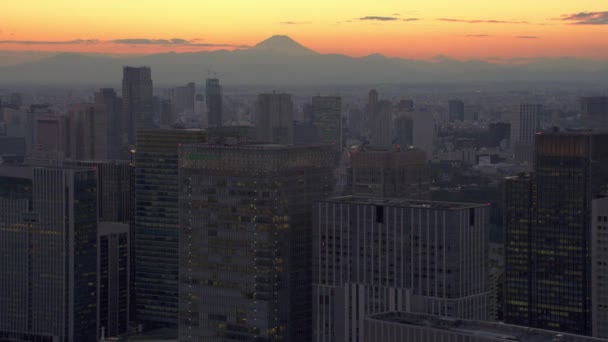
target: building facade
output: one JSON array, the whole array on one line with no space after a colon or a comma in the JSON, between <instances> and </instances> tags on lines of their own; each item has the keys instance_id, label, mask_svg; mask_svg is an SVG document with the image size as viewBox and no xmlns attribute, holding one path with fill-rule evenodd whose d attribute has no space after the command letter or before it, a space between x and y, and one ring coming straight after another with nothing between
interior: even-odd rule
<instances>
[{"instance_id":1,"label":"building facade","mask_svg":"<svg viewBox=\"0 0 608 342\"><path fill-rule=\"evenodd\" d=\"M592 317L592 328L593 336L601 338L608 339L608 307L608 280L606 276L608 275L608 197L601 197L593 200L592 219L593 223L592 230L591 255L592 261Z\"/></svg>"},{"instance_id":2,"label":"building facade","mask_svg":"<svg viewBox=\"0 0 608 342\"><path fill-rule=\"evenodd\" d=\"M111 222L99 222L97 241L98 247L98 306L99 328L101 337L118 336L126 334L129 326L130 282L130 238L129 225L125 223Z\"/></svg>"},{"instance_id":3,"label":"building facade","mask_svg":"<svg viewBox=\"0 0 608 342\"><path fill-rule=\"evenodd\" d=\"M178 296L178 235L179 227L178 204L178 148L180 144L206 142L206 132L199 130L151 130L139 130L137 136L137 150L135 154L135 223L133 235L133 253L134 263L133 288L135 299L135 318L146 330L158 327L177 328Z\"/></svg>"},{"instance_id":4,"label":"building facade","mask_svg":"<svg viewBox=\"0 0 608 342\"><path fill-rule=\"evenodd\" d=\"M538 104L527 104L523 103L519 105L518 110L514 115L511 122L511 145L514 151L516 161L532 163L534 159L534 139L535 135L540 129L540 113L542 109L542 105Z\"/></svg>"},{"instance_id":5,"label":"building facade","mask_svg":"<svg viewBox=\"0 0 608 342\"><path fill-rule=\"evenodd\" d=\"M401 197L415 199L430 199L430 171L425 152L417 149L405 149L401 151L374 150L370 148L351 153L352 194L362 196L389 197Z\"/></svg>"},{"instance_id":6,"label":"building facade","mask_svg":"<svg viewBox=\"0 0 608 342\"><path fill-rule=\"evenodd\" d=\"M488 261L488 205L463 204L399 199L347 196L318 201L313 207L313 341L365 341L363 319L370 314L391 311L415 311L460 318L485 320L494 319L495 306Z\"/></svg>"},{"instance_id":7,"label":"building facade","mask_svg":"<svg viewBox=\"0 0 608 342\"><path fill-rule=\"evenodd\" d=\"M293 144L293 125L294 113L292 97L290 94L284 94L271 93L267 94L259 94L256 103L256 128L258 132L257 137L259 141L283 144Z\"/></svg>"},{"instance_id":8,"label":"building facade","mask_svg":"<svg viewBox=\"0 0 608 342\"><path fill-rule=\"evenodd\" d=\"M138 128L153 128L153 83L151 75L151 69L148 67L135 67L123 66L122 93L122 108L124 136L125 145L130 146L135 145L136 139L136 132Z\"/></svg>"},{"instance_id":9,"label":"building facade","mask_svg":"<svg viewBox=\"0 0 608 342\"><path fill-rule=\"evenodd\" d=\"M333 183L333 150L331 146L289 146L273 144L239 144L235 145L183 145L180 150L180 297L179 341L310 341L312 328L311 317L311 206L313 202L331 194Z\"/></svg>"},{"instance_id":10,"label":"building facade","mask_svg":"<svg viewBox=\"0 0 608 342\"><path fill-rule=\"evenodd\" d=\"M465 121L465 106L463 101L459 100L450 100L448 104L449 116L449 121L452 122L458 121L463 122Z\"/></svg>"},{"instance_id":11,"label":"building facade","mask_svg":"<svg viewBox=\"0 0 608 342\"><path fill-rule=\"evenodd\" d=\"M506 180L505 215L506 240L505 253L505 319L508 323L585 335L592 334L592 304L591 300L592 264L591 244L592 218L592 199L597 195L605 192L608 181L608 153L603 146L608 145L608 135L589 132L549 132L536 135L535 173L529 176L520 176Z\"/></svg>"},{"instance_id":12,"label":"building facade","mask_svg":"<svg viewBox=\"0 0 608 342\"><path fill-rule=\"evenodd\" d=\"M401 342L405 341L428 342L507 342L511 341L530 342L601 342L606 340L579 335L561 334L551 331L493 322L486 322L475 320L466 320L422 314L418 314L402 312L388 312L369 316L365 318L365 342Z\"/></svg>"},{"instance_id":13,"label":"building facade","mask_svg":"<svg viewBox=\"0 0 608 342\"><path fill-rule=\"evenodd\" d=\"M214 78L206 79L206 89L205 87L206 94L205 98L207 105L208 127L221 127L223 124L223 108L222 91L219 79Z\"/></svg>"},{"instance_id":14,"label":"building facade","mask_svg":"<svg viewBox=\"0 0 608 342\"><path fill-rule=\"evenodd\" d=\"M53 337L50 341L72 342L97 340L97 212L95 171L55 168L1 167L0 172L0 183L3 189L0 204L2 222L0 226L0 238L4 255L0 272L0 336L41 336L45 339Z\"/></svg>"},{"instance_id":15,"label":"building facade","mask_svg":"<svg viewBox=\"0 0 608 342\"><path fill-rule=\"evenodd\" d=\"M341 98L337 96L314 96L312 99L312 108L313 124L317 130L318 138L318 142L322 144L328 144L336 146L337 151L340 151L343 145L342 130Z\"/></svg>"}]
</instances>

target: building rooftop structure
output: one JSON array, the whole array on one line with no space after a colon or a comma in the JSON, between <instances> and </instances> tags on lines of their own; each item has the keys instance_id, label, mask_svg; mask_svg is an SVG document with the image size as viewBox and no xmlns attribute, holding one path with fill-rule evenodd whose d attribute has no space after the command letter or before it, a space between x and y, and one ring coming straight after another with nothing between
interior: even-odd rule
<instances>
[{"instance_id":1,"label":"building rooftop structure","mask_svg":"<svg viewBox=\"0 0 608 342\"><path fill-rule=\"evenodd\" d=\"M461 203L420 200L411 199L395 198L370 197L353 196L348 196L336 197L323 200L322 202L331 202L346 203L367 205L392 206L418 208L425 208L439 210L459 210L489 206L489 204Z\"/></svg>"},{"instance_id":2,"label":"building rooftop structure","mask_svg":"<svg viewBox=\"0 0 608 342\"><path fill-rule=\"evenodd\" d=\"M490 322L467 320L425 314L398 312L388 312L386 313L377 314L366 316L366 322L382 323L406 327L408 326L452 333L456 335L472 337L477 341L501 341L524 342L605 342L608 340L579 335L568 334L552 331L532 328L495 322Z\"/></svg>"}]
</instances>

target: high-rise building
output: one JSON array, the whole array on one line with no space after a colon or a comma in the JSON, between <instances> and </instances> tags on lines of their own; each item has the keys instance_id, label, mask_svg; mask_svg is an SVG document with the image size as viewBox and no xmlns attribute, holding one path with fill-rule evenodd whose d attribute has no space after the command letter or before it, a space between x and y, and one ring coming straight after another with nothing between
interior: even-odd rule
<instances>
[{"instance_id":1,"label":"high-rise building","mask_svg":"<svg viewBox=\"0 0 608 342\"><path fill-rule=\"evenodd\" d=\"M526 342L604 342L604 339L594 338L580 335L562 334L551 331L501 323L476 320L467 320L416 313L398 312L388 312L371 315L365 318L365 341L384 342L401 342L405 341L428 342L446 341L471 342L507 342L511 341Z\"/></svg>"},{"instance_id":2,"label":"high-rise building","mask_svg":"<svg viewBox=\"0 0 608 342\"><path fill-rule=\"evenodd\" d=\"M496 147L501 145L505 141L509 141L511 136L511 124L506 122L497 122L495 123L489 123L488 128L488 138L487 145L492 147Z\"/></svg>"},{"instance_id":3,"label":"high-rise building","mask_svg":"<svg viewBox=\"0 0 608 342\"><path fill-rule=\"evenodd\" d=\"M401 113L395 118L394 123L394 131L395 143L398 147L404 149L414 145L413 139L414 135L414 122L412 117L410 113Z\"/></svg>"},{"instance_id":4,"label":"high-rise building","mask_svg":"<svg viewBox=\"0 0 608 342\"><path fill-rule=\"evenodd\" d=\"M38 115L34 118L33 125L34 145L32 151L50 152L55 153L62 158L70 154L70 132L68 119L63 116L56 116L52 114L47 114L43 115Z\"/></svg>"},{"instance_id":5,"label":"high-rise building","mask_svg":"<svg viewBox=\"0 0 608 342\"><path fill-rule=\"evenodd\" d=\"M98 214L100 222L115 222L130 223L133 215L133 202L134 191L132 182L133 180L134 166L127 161L84 161L66 160L63 165L69 167L92 168L96 170L97 174L97 180Z\"/></svg>"},{"instance_id":6,"label":"high-rise building","mask_svg":"<svg viewBox=\"0 0 608 342\"><path fill-rule=\"evenodd\" d=\"M98 312L100 336L107 337L123 335L128 332L130 296L130 250L129 225L125 223L111 222L99 222L97 241L99 251L98 258Z\"/></svg>"},{"instance_id":7,"label":"high-rise building","mask_svg":"<svg viewBox=\"0 0 608 342\"><path fill-rule=\"evenodd\" d=\"M178 307L178 235L180 227L178 212L178 148L180 144L206 142L206 132L199 130L146 129L137 131L137 150L135 154L135 225L133 235L133 259L134 263L133 288L135 299L135 318L146 330L158 327L176 328Z\"/></svg>"},{"instance_id":8,"label":"high-rise building","mask_svg":"<svg viewBox=\"0 0 608 342\"><path fill-rule=\"evenodd\" d=\"M391 311L413 311L460 318L484 320L494 319L495 305L488 264L489 212L487 205L346 196L317 201L313 209L313 341L366 341L363 320L369 314Z\"/></svg>"},{"instance_id":9,"label":"high-rise building","mask_svg":"<svg viewBox=\"0 0 608 342\"><path fill-rule=\"evenodd\" d=\"M179 341L311 341L312 322L311 307L311 214L312 202L332 194L334 154L332 146L290 146L274 144L237 144L233 145L182 145L180 151L180 298Z\"/></svg>"},{"instance_id":10,"label":"high-rise building","mask_svg":"<svg viewBox=\"0 0 608 342\"><path fill-rule=\"evenodd\" d=\"M366 149L357 151L351 152L352 188L352 194L362 196L389 197L401 197L415 199L430 199L430 171L425 152L417 149L404 149L400 151L393 151Z\"/></svg>"},{"instance_id":11,"label":"high-rise building","mask_svg":"<svg viewBox=\"0 0 608 342\"><path fill-rule=\"evenodd\" d=\"M37 336L43 341L97 341L97 212L95 171L60 168L1 166L0 171L0 218L0 238L3 256L0 261L0 335L3 340L9 336L21 336L20 340L39 341L32 336Z\"/></svg>"},{"instance_id":12,"label":"high-rise building","mask_svg":"<svg viewBox=\"0 0 608 342\"><path fill-rule=\"evenodd\" d=\"M293 108L293 102L290 94L284 94L271 93L267 94L259 94L256 103L256 128L258 132L258 140L266 142L285 144L289 144L293 143L293 121L294 117Z\"/></svg>"},{"instance_id":13,"label":"high-rise building","mask_svg":"<svg viewBox=\"0 0 608 342\"><path fill-rule=\"evenodd\" d=\"M463 101L459 100L450 100L448 105L449 109L449 121L452 122L458 121L463 122L465 121L465 105Z\"/></svg>"},{"instance_id":14,"label":"high-rise building","mask_svg":"<svg viewBox=\"0 0 608 342\"><path fill-rule=\"evenodd\" d=\"M538 104L520 104L518 110L513 117L511 123L511 145L514 149L515 159L519 161L531 163L534 159L534 136L540 129L540 113L542 109L542 105Z\"/></svg>"},{"instance_id":15,"label":"high-rise building","mask_svg":"<svg viewBox=\"0 0 608 342\"><path fill-rule=\"evenodd\" d=\"M393 139L392 130L392 111L391 113L392 106L389 100L378 100L378 92L374 89L369 92L369 98L367 106L370 126L370 144L377 148L391 148Z\"/></svg>"},{"instance_id":16,"label":"high-rise building","mask_svg":"<svg viewBox=\"0 0 608 342\"><path fill-rule=\"evenodd\" d=\"M206 82L206 95L208 122L208 127L221 127L223 124L223 110L222 91L219 79L213 78L209 78Z\"/></svg>"},{"instance_id":17,"label":"high-rise building","mask_svg":"<svg viewBox=\"0 0 608 342\"><path fill-rule=\"evenodd\" d=\"M536 135L535 173L529 176L522 175L507 179L505 186L505 223L506 235L505 258L505 319L507 323L579 334L590 335L592 331L591 275L592 271L591 239L592 219L592 200L595 195L605 192L608 181L608 151L604 148L608 143L608 134L585 132L546 132Z\"/></svg>"},{"instance_id":18,"label":"high-rise building","mask_svg":"<svg viewBox=\"0 0 608 342\"><path fill-rule=\"evenodd\" d=\"M344 144L342 134L341 98L337 96L314 96L312 99L312 121L317 131L318 137L318 142L322 144L328 144L335 145L339 152Z\"/></svg>"},{"instance_id":19,"label":"high-rise building","mask_svg":"<svg viewBox=\"0 0 608 342\"><path fill-rule=\"evenodd\" d=\"M160 101L160 124L161 128L169 128L173 126L176 122L176 111L174 106L170 99L164 99Z\"/></svg>"},{"instance_id":20,"label":"high-rise building","mask_svg":"<svg viewBox=\"0 0 608 342\"><path fill-rule=\"evenodd\" d=\"M124 158L126 152L126 146L123 145L123 136L121 133L123 129L122 106L122 100L117 95L114 89L110 88L101 88L95 95L95 102L94 107L95 115L94 125L95 133L95 151L94 155L96 159L107 159L114 160Z\"/></svg>"},{"instance_id":21,"label":"high-rise building","mask_svg":"<svg viewBox=\"0 0 608 342\"><path fill-rule=\"evenodd\" d=\"M97 158L95 154L97 144L99 144L103 152L107 152L107 136L104 134L107 126L107 121L103 116L103 114L97 115L94 105L85 103L70 105L68 112L69 127L68 134L69 148L66 157L78 160L93 160ZM97 132L102 133L101 137L96 136ZM105 159L107 156L99 156L99 159ZM99 118L104 120L97 120Z\"/></svg>"},{"instance_id":22,"label":"high-rise building","mask_svg":"<svg viewBox=\"0 0 608 342\"><path fill-rule=\"evenodd\" d=\"M433 159L434 154L435 132L435 121L433 112L425 108L420 108L413 113L412 112L413 124L413 137L414 147L419 149L425 151L428 159Z\"/></svg>"},{"instance_id":23,"label":"high-rise building","mask_svg":"<svg viewBox=\"0 0 608 342\"><path fill-rule=\"evenodd\" d=\"M183 113L194 114L194 104L196 92L196 88L195 83L191 82L183 86L172 88L168 91L168 98L172 103L174 112L178 114Z\"/></svg>"},{"instance_id":24,"label":"high-rise building","mask_svg":"<svg viewBox=\"0 0 608 342\"><path fill-rule=\"evenodd\" d=\"M607 277L608 273L608 197L603 197L593 199L592 206L592 222L591 251L592 267L591 271L592 275L592 328L593 336L601 338L608 339L608 307L608 281Z\"/></svg>"},{"instance_id":25,"label":"high-rise building","mask_svg":"<svg viewBox=\"0 0 608 342\"><path fill-rule=\"evenodd\" d=\"M133 67L123 66L122 93L122 111L124 123L123 127L125 139L125 143L129 145L134 145L136 140L136 131L140 128L151 128L154 126L153 121L153 83L151 75L151 69L148 67Z\"/></svg>"},{"instance_id":26,"label":"high-rise building","mask_svg":"<svg viewBox=\"0 0 608 342\"><path fill-rule=\"evenodd\" d=\"M589 128L600 129L608 129L608 96L595 96L593 97L583 97L580 99L581 111L581 124Z\"/></svg>"}]
</instances>

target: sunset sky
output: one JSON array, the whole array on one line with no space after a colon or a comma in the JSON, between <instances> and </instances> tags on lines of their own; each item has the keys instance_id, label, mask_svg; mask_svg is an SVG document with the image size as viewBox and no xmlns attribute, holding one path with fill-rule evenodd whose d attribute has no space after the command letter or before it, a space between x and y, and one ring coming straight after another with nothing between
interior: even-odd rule
<instances>
[{"instance_id":1,"label":"sunset sky","mask_svg":"<svg viewBox=\"0 0 608 342\"><path fill-rule=\"evenodd\" d=\"M353 0L214 0L101 0L12 0L3 2L0 14L0 51L66 51L129 54L244 48L276 34L288 35L309 48L324 53L340 53L357 56L379 53L389 56L422 59L443 55L459 59L475 59L549 57L568 57L608 59L608 1L602 0L378 0L371 1Z\"/></svg>"}]
</instances>

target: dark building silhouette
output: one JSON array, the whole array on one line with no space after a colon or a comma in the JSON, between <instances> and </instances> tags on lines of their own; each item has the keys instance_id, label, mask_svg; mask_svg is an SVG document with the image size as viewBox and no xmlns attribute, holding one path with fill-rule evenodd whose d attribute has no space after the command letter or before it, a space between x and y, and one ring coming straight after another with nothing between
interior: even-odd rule
<instances>
[{"instance_id":1,"label":"dark building silhouette","mask_svg":"<svg viewBox=\"0 0 608 342\"><path fill-rule=\"evenodd\" d=\"M500 145L502 141L510 139L511 135L511 124L504 122L498 122L496 123L490 123L488 126L488 140L487 142L488 146L495 147Z\"/></svg>"},{"instance_id":2,"label":"dark building silhouette","mask_svg":"<svg viewBox=\"0 0 608 342\"><path fill-rule=\"evenodd\" d=\"M37 341L31 335L36 335L43 341L97 341L97 207L95 170L89 169L74 169L54 167L18 167L0 166L0 239L3 245L0 263L0 339L9 340L8 336L19 336L16 340Z\"/></svg>"},{"instance_id":3,"label":"dark building silhouette","mask_svg":"<svg viewBox=\"0 0 608 342\"><path fill-rule=\"evenodd\" d=\"M448 105L449 107L449 118L450 122L459 121L464 122L465 118L465 106L463 101L459 100L451 100Z\"/></svg>"},{"instance_id":4,"label":"dark building silhouette","mask_svg":"<svg viewBox=\"0 0 608 342\"><path fill-rule=\"evenodd\" d=\"M535 170L533 174L507 178L505 186L505 223L506 227L505 266L505 319L508 323L585 335L590 335L592 330L591 275L592 256L591 252L592 200L596 195L605 191L608 184L608 134L585 132L549 132L536 135Z\"/></svg>"},{"instance_id":5,"label":"dark building silhouette","mask_svg":"<svg viewBox=\"0 0 608 342\"><path fill-rule=\"evenodd\" d=\"M580 101L581 107L581 118L584 124L591 128L598 128L600 127L605 129L608 128L608 96L597 96L593 97L582 97Z\"/></svg>"},{"instance_id":6,"label":"dark building silhouette","mask_svg":"<svg viewBox=\"0 0 608 342\"><path fill-rule=\"evenodd\" d=\"M256 121L257 137L259 141L266 142L270 142L282 144L289 144L293 143L293 123L294 113L292 97L290 94L267 93L269 94L259 94L256 103Z\"/></svg>"},{"instance_id":7,"label":"dark building silhouette","mask_svg":"<svg viewBox=\"0 0 608 342\"><path fill-rule=\"evenodd\" d=\"M135 225L133 235L133 260L134 264L133 287L135 298L135 319L147 330L159 327L177 328L178 307L178 233L179 229L178 202L178 148L180 144L206 142L206 132L199 130L156 129L141 129L137 135L137 150L135 156Z\"/></svg>"},{"instance_id":8,"label":"dark building silhouette","mask_svg":"<svg viewBox=\"0 0 608 342\"><path fill-rule=\"evenodd\" d=\"M153 82L151 76L151 69L148 67L133 67L123 66L122 97L123 118L124 122L123 127L126 137L125 142L130 145L135 145L136 135L137 128L153 128Z\"/></svg>"},{"instance_id":9,"label":"dark building silhouette","mask_svg":"<svg viewBox=\"0 0 608 342\"><path fill-rule=\"evenodd\" d=\"M343 144L342 131L341 98L336 96L314 96L312 99L312 122L317 131L319 141L317 143L334 145L339 152Z\"/></svg>"},{"instance_id":10,"label":"dark building silhouette","mask_svg":"<svg viewBox=\"0 0 608 342\"><path fill-rule=\"evenodd\" d=\"M123 135L120 133L123 132L122 99L118 97L114 89L110 88L101 88L95 95L95 114L96 118L95 131L96 146L95 153L95 158L100 159L123 159L127 146L123 146Z\"/></svg>"},{"instance_id":11,"label":"dark building silhouette","mask_svg":"<svg viewBox=\"0 0 608 342\"><path fill-rule=\"evenodd\" d=\"M330 196L333 186L334 151L331 146L289 146L273 144L183 145L180 149L180 304L179 341L311 341L312 321L311 248L311 211L313 201Z\"/></svg>"},{"instance_id":12,"label":"dark building silhouette","mask_svg":"<svg viewBox=\"0 0 608 342\"><path fill-rule=\"evenodd\" d=\"M208 127L221 127L223 118L223 110L222 91L219 79L214 78L210 78L206 80L206 95L208 118Z\"/></svg>"}]
</instances>

